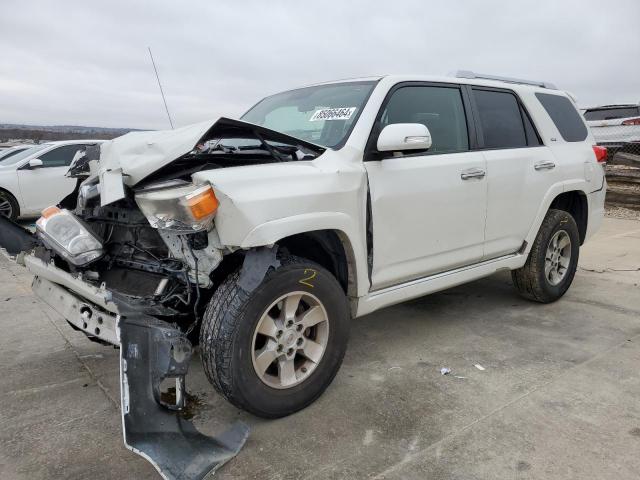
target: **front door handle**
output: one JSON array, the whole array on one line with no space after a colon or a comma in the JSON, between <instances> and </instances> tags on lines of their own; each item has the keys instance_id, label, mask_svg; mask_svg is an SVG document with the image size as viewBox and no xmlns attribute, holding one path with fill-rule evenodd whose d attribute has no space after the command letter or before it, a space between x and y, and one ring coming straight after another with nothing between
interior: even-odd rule
<instances>
[{"instance_id":1,"label":"front door handle","mask_svg":"<svg viewBox=\"0 0 640 480\"><path fill-rule=\"evenodd\" d=\"M485 171L479 168L471 168L461 172L461 179L463 180L467 180L475 178L482 178L486 175Z\"/></svg>"},{"instance_id":2,"label":"front door handle","mask_svg":"<svg viewBox=\"0 0 640 480\"><path fill-rule=\"evenodd\" d=\"M544 161L546 162L541 162L537 163L534 165L534 169L538 171L543 170L549 170L555 168L555 163L550 161Z\"/></svg>"}]
</instances>

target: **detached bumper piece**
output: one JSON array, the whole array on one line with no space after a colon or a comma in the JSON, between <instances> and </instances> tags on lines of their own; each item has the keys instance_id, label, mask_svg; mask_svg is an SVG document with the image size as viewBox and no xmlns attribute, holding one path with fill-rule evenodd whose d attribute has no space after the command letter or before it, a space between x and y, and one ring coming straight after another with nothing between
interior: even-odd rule
<instances>
[{"instance_id":1,"label":"detached bumper piece","mask_svg":"<svg viewBox=\"0 0 640 480\"><path fill-rule=\"evenodd\" d=\"M40 244L37 238L30 232L14 222L5 217L0 215L0 248L6 249L9 255L16 255L31 250Z\"/></svg>"},{"instance_id":2,"label":"detached bumper piece","mask_svg":"<svg viewBox=\"0 0 640 480\"><path fill-rule=\"evenodd\" d=\"M192 353L191 343L182 332L152 317L136 314L120 318L118 324L120 343L121 373L121 393L124 441L127 448L150 461L166 480L197 480L202 479L232 458L240 451L248 436L249 428L239 421L220 436L210 437L201 434L190 421L183 418L175 411L183 407L186 396L184 380ZM176 405L168 405L162 401L160 385L164 379L176 379Z\"/></svg>"}]
</instances>

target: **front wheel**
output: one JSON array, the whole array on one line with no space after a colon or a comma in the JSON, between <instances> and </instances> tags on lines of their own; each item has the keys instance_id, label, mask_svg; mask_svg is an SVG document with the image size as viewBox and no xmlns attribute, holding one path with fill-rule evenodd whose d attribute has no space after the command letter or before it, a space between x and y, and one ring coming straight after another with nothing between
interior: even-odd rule
<instances>
[{"instance_id":1,"label":"front wheel","mask_svg":"<svg viewBox=\"0 0 640 480\"><path fill-rule=\"evenodd\" d=\"M8 218L14 221L18 218L19 214L19 207L18 203L14 197L9 193L0 189L0 215Z\"/></svg>"},{"instance_id":2,"label":"front wheel","mask_svg":"<svg viewBox=\"0 0 640 480\"><path fill-rule=\"evenodd\" d=\"M350 315L347 299L341 286L328 271L316 264L300 257L286 256L280 258L280 267L269 270L261 283L251 292L246 292L238 283L240 271L231 274L216 290L204 316L200 336L202 362L208 378L218 392L235 405L261 417L274 418L285 416L304 408L317 399L333 380L342 362L348 340Z\"/></svg>"},{"instance_id":3,"label":"front wheel","mask_svg":"<svg viewBox=\"0 0 640 480\"><path fill-rule=\"evenodd\" d=\"M570 214L562 210L550 209L545 217L531 249L527 262L522 268L512 271L512 279L520 294L526 298L543 303L553 302L563 296L570 286L575 275L578 263L580 239L576 222Z\"/></svg>"}]
</instances>

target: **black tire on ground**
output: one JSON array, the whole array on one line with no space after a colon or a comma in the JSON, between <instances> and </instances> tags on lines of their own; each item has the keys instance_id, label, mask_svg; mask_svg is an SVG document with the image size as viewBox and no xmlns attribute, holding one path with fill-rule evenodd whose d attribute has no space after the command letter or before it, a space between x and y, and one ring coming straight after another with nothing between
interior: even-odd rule
<instances>
[{"instance_id":1,"label":"black tire on ground","mask_svg":"<svg viewBox=\"0 0 640 480\"><path fill-rule=\"evenodd\" d=\"M9 205L12 212L8 215L9 219L14 221L18 218L19 214L19 205L16 199L10 193L0 189L0 206L7 201ZM4 213L0 211L0 215L8 216Z\"/></svg>"},{"instance_id":2,"label":"black tire on ground","mask_svg":"<svg viewBox=\"0 0 640 480\"><path fill-rule=\"evenodd\" d=\"M334 276L321 266L303 258L288 255L278 257L282 265L276 269L270 268L262 282L250 293L245 292L237 283L241 270L233 273L217 288L204 315L200 335L201 358L206 375L216 390L234 405L258 416L266 418L276 418L286 416L302 409L314 402L330 384L340 368L345 352L349 334L350 316L348 300L342 288ZM329 325L328 341L323 356L315 368L302 383L283 389L273 388L262 381L254 369L252 357L254 332L263 313L273 302L282 296L297 291L312 293L326 309ZM311 272L316 272L312 281L306 282Z\"/></svg>"},{"instance_id":3,"label":"black tire on ground","mask_svg":"<svg viewBox=\"0 0 640 480\"><path fill-rule=\"evenodd\" d=\"M511 272L514 285L522 296L531 300L543 303L549 303L557 300L564 295L572 283L578 263L580 241L578 229L574 218L567 212L550 208L544 219L533 244L526 263L523 267ZM545 261L548 246L554 235L562 230L567 233L571 241L569 265L565 275L557 285L553 285L545 274Z\"/></svg>"}]
</instances>

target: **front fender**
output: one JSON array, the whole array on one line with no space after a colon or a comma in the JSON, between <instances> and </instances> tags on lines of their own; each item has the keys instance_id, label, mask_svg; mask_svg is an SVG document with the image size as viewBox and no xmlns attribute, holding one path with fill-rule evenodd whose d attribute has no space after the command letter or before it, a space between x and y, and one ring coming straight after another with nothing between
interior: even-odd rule
<instances>
[{"instance_id":1,"label":"front fender","mask_svg":"<svg viewBox=\"0 0 640 480\"><path fill-rule=\"evenodd\" d=\"M286 162L245 167L236 167L199 172L194 175L194 181L211 183L220 203L215 219L215 226L222 245L229 247L250 248L271 245L282 239L292 235L321 230L336 230L345 245L348 257L353 257L356 274L358 295L365 295L369 287L366 248L366 199L367 185L363 164L352 162L337 152L329 151L314 161Z\"/></svg>"},{"instance_id":2,"label":"front fender","mask_svg":"<svg viewBox=\"0 0 640 480\"><path fill-rule=\"evenodd\" d=\"M297 234L311 231L324 230L338 230L342 232L350 239L354 236L354 232L349 233L353 222L347 214L336 212L316 212L281 218L258 225L254 228L248 234L242 241L240 247L247 248L269 245L276 243L280 239Z\"/></svg>"}]
</instances>

